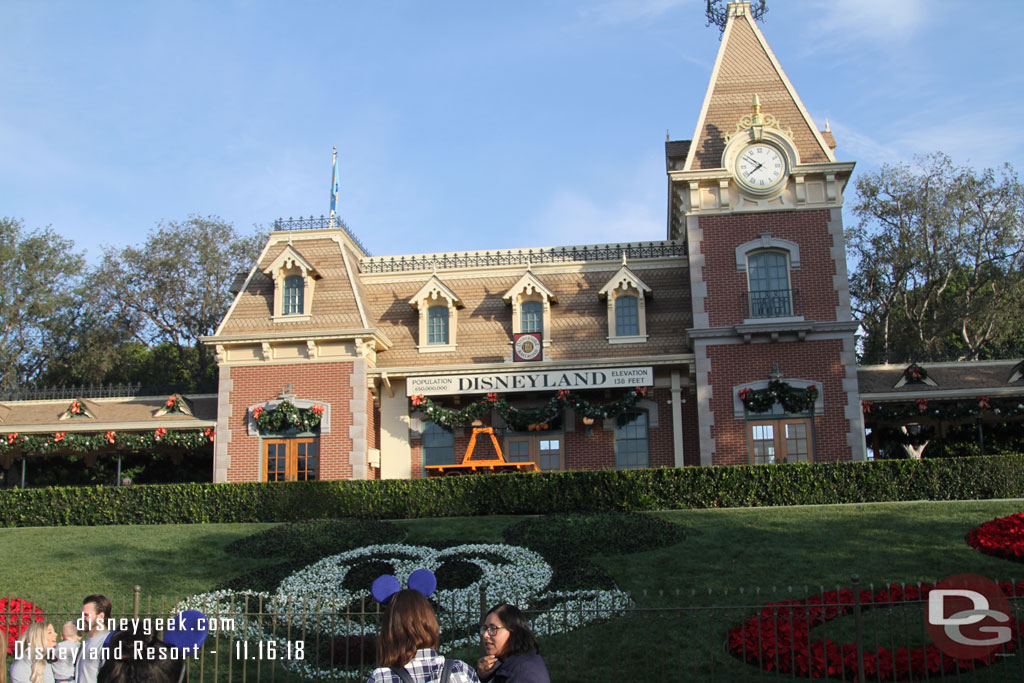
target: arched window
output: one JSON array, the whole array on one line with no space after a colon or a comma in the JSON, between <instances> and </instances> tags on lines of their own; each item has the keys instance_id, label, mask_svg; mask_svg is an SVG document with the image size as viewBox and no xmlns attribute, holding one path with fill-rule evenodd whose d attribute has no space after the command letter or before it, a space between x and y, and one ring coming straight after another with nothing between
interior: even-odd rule
<instances>
[{"instance_id":1,"label":"arched window","mask_svg":"<svg viewBox=\"0 0 1024 683\"><path fill-rule=\"evenodd\" d=\"M521 326L520 331L524 333L540 333L543 329L543 304L539 301L524 301L521 306Z\"/></svg>"},{"instance_id":2,"label":"arched window","mask_svg":"<svg viewBox=\"0 0 1024 683\"><path fill-rule=\"evenodd\" d=\"M626 421L615 429L615 464L617 469L638 468L650 467L648 431L648 416L646 412L638 411L626 414Z\"/></svg>"},{"instance_id":3,"label":"arched window","mask_svg":"<svg viewBox=\"0 0 1024 683\"><path fill-rule=\"evenodd\" d=\"M636 296L627 295L615 297L616 336L621 337L640 335L638 300Z\"/></svg>"},{"instance_id":4,"label":"arched window","mask_svg":"<svg viewBox=\"0 0 1024 683\"><path fill-rule=\"evenodd\" d=\"M422 463L424 467L430 465L444 465L455 464L454 439L454 434L432 422L426 420L423 424L421 440Z\"/></svg>"},{"instance_id":5,"label":"arched window","mask_svg":"<svg viewBox=\"0 0 1024 683\"><path fill-rule=\"evenodd\" d=\"M303 303L304 287L305 283L304 278L300 275L293 275L285 278L282 296L282 315L300 315L304 313Z\"/></svg>"},{"instance_id":6,"label":"arched window","mask_svg":"<svg viewBox=\"0 0 1024 683\"><path fill-rule=\"evenodd\" d=\"M759 251L748 255L747 263L749 294L750 318L761 318L784 317L791 315L792 309L788 258L786 253L778 251Z\"/></svg>"},{"instance_id":7,"label":"arched window","mask_svg":"<svg viewBox=\"0 0 1024 683\"><path fill-rule=\"evenodd\" d=\"M449 310L447 305L431 306L428 310L428 337L427 341L428 345L449 344Z\"/></svg>"}]
</instances>

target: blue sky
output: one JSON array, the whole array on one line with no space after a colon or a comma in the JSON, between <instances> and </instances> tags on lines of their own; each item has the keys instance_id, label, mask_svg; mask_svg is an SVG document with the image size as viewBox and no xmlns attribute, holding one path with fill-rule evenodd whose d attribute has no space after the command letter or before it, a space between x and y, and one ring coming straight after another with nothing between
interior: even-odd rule
<instances>
[{"instance_id":1,"label":"blue sky","mask_svg":"<svg viewBox=\"0 0 1024 683\"><path fill-rule=\"evenodd\" d=\"M29 229L50 225L97 261L104 245L137 244L158 222L214 213L244 230L282 217L328 213L332 144L340 149L341 216L374 255L664 239L666 218L665 137L691 138L719 44L718 29L704 26L703 0L637 0L525 2L274 2L258 0L203 2L60 2L48 0L2 0L0 9L0 215L21 218ZM858 161L858 173L941 149L963 164L1024 166L1024 136L1020 132L1024 86L1019 49L1024 4L980 0L771 0L763 32L817 124L830 120L840 159Z\"/></svg>"}]
</instances>

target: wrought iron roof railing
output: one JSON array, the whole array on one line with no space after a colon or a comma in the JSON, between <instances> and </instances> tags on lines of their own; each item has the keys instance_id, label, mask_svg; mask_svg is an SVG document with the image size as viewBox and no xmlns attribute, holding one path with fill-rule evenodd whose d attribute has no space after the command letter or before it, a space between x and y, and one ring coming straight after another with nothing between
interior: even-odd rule
<instances>
[{"instance_id":1,"label":"wrought iron roof railing","mask_svg":"<svg viewBox=\"0 0 1024 683\"><path fill-rule=\"evenodd\" d=\"M30 388L17 388L4 392L0 392L0 401L60 400L64 399L127 398L142 396L167 396L177 393L187 394L202 393L215 393L215 389L207 391L197 390L179 385L145 386L140 383L132 384L65 386Z\"/></svg>"},{"instance_id":2,"label":"wrought iron roof railing","mask_svg":"<svg viewBox=\"0 0 1024 683\"><path fill-rule=\"evenodd\" d=\"M342 229L367 257L370 253L343 221L336 217L332 225L330 217L321 215L320 217L311 216L307 218L300 217L296 219L289 217L287 220L280 218L273 222L273 231L303 230Z\"/></svg>"},{"instance_id":3,"label":"wrought iron roof railing","mask_svg":"<svg viewBox=\"0 0 1024 683\"><path fill-rule=\"evenodd\" d=\"M380 273L443 270L448 269L594 261L613 261L623 259L647 259L685 256L684 243L674 241L658 242L614 244L510 250L465 252L377 257L359 259L362 273Z\"/></svg>"}]
</instances>

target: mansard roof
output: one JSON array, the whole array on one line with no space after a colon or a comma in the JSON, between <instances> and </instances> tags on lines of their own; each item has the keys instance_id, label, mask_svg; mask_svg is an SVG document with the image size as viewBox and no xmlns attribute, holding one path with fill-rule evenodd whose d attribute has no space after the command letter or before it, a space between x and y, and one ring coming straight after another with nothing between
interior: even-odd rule
<instances>
[{"instance_id":1,"label":"mansard roof","mask_svg":"<svg viewBox=\"0 0 1024 683\"><path fill-rule=\"evenodd\" d=\"M262 333L307 332L345 330L364 330L370 327L375 313L370 309L358 276L359 258L340 229L272 233L256 266L250 273L217 331L216 336L255 335ZM268 274L276 265L290 258L300 258L308 268L320 276L313 293L309 319L295 322L275 322L273 318L274 282Z\"/></svg>"}]
</instances>

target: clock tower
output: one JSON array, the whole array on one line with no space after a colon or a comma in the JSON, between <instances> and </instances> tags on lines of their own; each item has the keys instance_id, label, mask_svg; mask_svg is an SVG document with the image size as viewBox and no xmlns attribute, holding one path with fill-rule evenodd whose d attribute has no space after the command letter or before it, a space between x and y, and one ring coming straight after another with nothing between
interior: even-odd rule
<instances>
[{"instance_id":1,"label":"clock tower","mask_svg":"<svg viewBox=\"0 0 1024 683\"><path fill-rule=\"evenodd\" d=\"M749 2L732 2L714 68L692 140L666 143L670 192L668 237L687 243L694 326L686 331L694 354L701 464L773 464L864 459L863 423L858 394L854 335L857 325L851 314L841 208L854 163L835 160L833 135L816 127L752 17ZM799 402L772 399L799 395L813 398Z\"/></svg>"}]
</instances>

